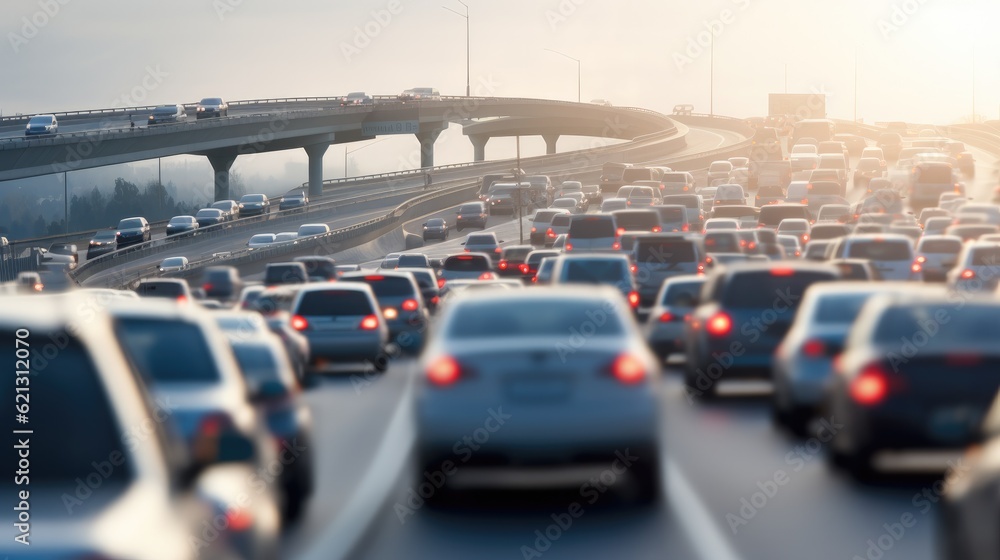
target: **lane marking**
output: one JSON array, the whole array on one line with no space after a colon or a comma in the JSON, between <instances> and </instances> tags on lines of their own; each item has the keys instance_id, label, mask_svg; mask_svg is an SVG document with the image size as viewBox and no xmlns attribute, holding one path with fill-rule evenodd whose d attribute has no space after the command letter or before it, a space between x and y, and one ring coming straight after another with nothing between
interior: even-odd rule
<instances>
[{"instance_id":1,"label":"lane marking","mask_svg":"<svg viewBox=\"0 0 1000 560\"><path fill-rule=\"evenodd\" d=\"M693 486L684 475L678 464L664 456L663 460L666 470L667 499L671 507L672 518L678 521L701 560L742 560L733 547L727 536L719 529L705 505L699 498Z\"/></svg>"},{"instance_id":2,"label":"lane marking","mask_svg":"<svg viewBox=\"0 0 1000 560\"><path fill-rule=\"evenodd\" d=\"M352 552L375 520L401 476L415 441L415 431L413 423L413 388L416 375L411 366L406 372L407 380L398 406L371 462L371 468L357 484L354 492L340 511L322 532L320 537L300 556L301 560L333 560L345 558Z\"/></svg>"}]
</instances>

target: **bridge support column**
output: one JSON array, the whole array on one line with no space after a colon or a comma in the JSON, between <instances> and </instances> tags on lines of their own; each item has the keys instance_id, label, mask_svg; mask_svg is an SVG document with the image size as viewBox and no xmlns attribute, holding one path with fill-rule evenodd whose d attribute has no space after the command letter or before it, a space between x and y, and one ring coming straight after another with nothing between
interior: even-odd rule
<instances>
[{"instance_id":1,"label":"bridge support column","mask_svg":"<svg viewBox=\"0 0 1000 560\"><path fill-rule=\"evenodd\" d=\"M214 172L214 177L215 201L226 200L231 198L230 193L230 170L238 154L233 151L220 151L212 153L207 156Z\"/></svg>"},{"instance_id":2,"label":"bridge support column","mask_svg":"<svg viewBox=\"0 0 1000 560\"><path fill-rule=\"evenodd\" d=\"M485 151L486 145L490 138L489 136L481 135L470 135L469 138L473 145L474 149L474 162L481 162L485 161Z\"/></svg>"},{"instance_id":3,"label":"bridge support column","mask_svg":"<svg viewBox=\"0 0 1000 560\"><path fill-rule=\"evenodd\" d=\"M421 161L421 168L429 168L434 166L434 144L442 131L441 129L437 129L429 131L416 133L416 137L420 143Z\"/></svg>"},{"instance_id":4,"label":"bridge support column","mask_svg":"<svg viewBox=\"0 0 1000 560\"><path fill-rule=\"evenodd\" d=\"M542 137L546 144L546 154L549 155L556 154L557 150L556 148L559 135L543 135Z\"/></svg>"},{"instance_id":5,"label":"bridge support column","mask_svg":"<svg viewBox=\"0 0 1000 560\"><path fill-rule=\"evenodd\" d=\"M314 197L318 197L322 195L323 191L323 158L330 144L315 144L304 147L308 157L309 196Z\"/></svg>"}]
</instances>

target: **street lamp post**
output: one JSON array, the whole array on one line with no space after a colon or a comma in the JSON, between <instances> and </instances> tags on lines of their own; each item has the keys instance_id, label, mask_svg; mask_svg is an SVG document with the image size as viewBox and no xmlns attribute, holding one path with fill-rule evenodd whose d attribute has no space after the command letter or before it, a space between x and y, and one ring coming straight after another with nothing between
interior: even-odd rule
<instances>
[{"instance_id":1,"label":"street lamp post","mask_svg":"<svg viewBox=\"0 0 1000 560\"><path fill-rule=\"evenodd\" d=\"M573 57L561 52L551 49L545 49L545 50L562 56L576 62L578 67L578 103L581 102L581 95L582 89L581 84L582 68L582 64L581 60Z\"/></svg>"},{"instance_id":2,"label":"street lamp post","mask_svg":"<svg viewBox=\"0 0 1000 560\"><path fill-rule=\"evenodd\" d=\"M466 95L467 97L471 96L471 44L470 25L469 8L467 4L461 0L457 1L465 7L465 15L459 12L446 6L441 6L445 9L465 19L466 20L467 42L467 82Z\"/></svg>"},{"instance_id":3,"label":"street lamp post","mask_svg":"<svg viewBox=\"0 0 1000 560\"><path fill-rule=\"evenodd\" d=\"M387 140L387 138L382 138L368 144L364 145L352 150L347 150L347 144L345 144L344 163L344 178L348 177L348 155Z\"/></svg>"}]
</instances>

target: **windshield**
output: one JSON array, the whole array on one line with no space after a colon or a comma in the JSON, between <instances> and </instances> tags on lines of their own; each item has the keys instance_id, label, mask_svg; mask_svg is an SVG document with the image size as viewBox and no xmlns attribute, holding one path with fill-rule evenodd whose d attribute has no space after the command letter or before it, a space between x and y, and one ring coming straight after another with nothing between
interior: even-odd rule
<instances>
[{"instance_id":1,"label":"windshield","mask_svg":"<svg viewBox=\"0 0 1000 560\"><path fill-rule=\"evenodd\" d=\"M870 241L856 241L850 244L848 257L866 259L876 261L907 261L912 260L912 251L909 243L905 241L879 241L874 240Z\"/></svg>"},{"instance_id":2,"label":"windshield","mask_svg":"<svg viewBox=\"0 0 1000 560\"><path fill-rule=\"evenodd\" d=\"M591 260L571 259L564 263L561 276L564 281L571 283L604 284L612 284L626 280L629 274L626 261L620 259L610 260L595 259Z\"/></svg>"},{"instance_id":3,"label":"windshield","mask_svg":"<svg viewBox=\"0 0 1000 560\"><path fill-rule=\"evenodd\" d=\"M195 324L168 319L122 318L117 321L116 333L130 359L144 376L156 383L214 383L220 379L220 374L201 328Z\"/></svg>"},{"instance_id":4,"label":"windshield","mask_svg":"<svg viewBox=\"0 0 1000 560\"><path fill-rule=\"evenodd\" d=\"M48 125L53 123L53 117L49 116L36 116L29 119L28 125Z\"/></svg>"},{"instance_id":5,"label":"windshield","mask_svg":"<svg viewBox=\"0 0 1000 560\"><path fill-rule=\"evenodd\" d=\"M241 198L241 202L262 202L265 200L265 196L261 194L253 194L249 195L246 195Z\"/></svg>"},{"instance_id":6,"label":"windshield","mask_svg":"<svg viewBox=\"0 0 1000 560\"><path fill-rule=\"evenodd\" d=\"M118 229L133 229L142 228L143 224L141 220L136 218L131 219L127 219L120 221Z\"/></svg>"}]
</instances>

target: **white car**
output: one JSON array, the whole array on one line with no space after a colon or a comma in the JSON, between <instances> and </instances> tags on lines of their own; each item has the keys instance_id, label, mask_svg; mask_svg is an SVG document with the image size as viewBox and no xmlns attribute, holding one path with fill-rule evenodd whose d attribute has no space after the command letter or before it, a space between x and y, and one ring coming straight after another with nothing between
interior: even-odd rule
<instances>
[{"instance_id":1,"label":"white car","mask_svg":"<svg viewBox=\"0 0 1000 560\"><path fill-rule=\"evenodd\" d=\"M276 242L276 234L271 233L255 234L250 238L246 246L251 249L257 249L269 246Z\"/></svg>"},{"instance_id":2,"label":"white car","mask_svg":"<svg viewBox=\"0 0 1000 560\"><path fill-rule=\"evenodd\" d=\"M947 274L947 284L950 289L966 293L971 292L993 292L998 284L1000 261L1000 243L976 241L966 243L957 258L955 266Z\"/></svg>"},{"instance_id":3,"label":"white car","mask_svg":"<svg viewBox=\"0 0 1000 560\"><path fill-rule=\"evenodd\" d=\"M300 226L297 232L297 237L302 238L330 233L329 225L322 223L312 223L310 224L304 224Z\"/></svg>"},{"instance_id":4,"label":"white car","mask_svg":"<svg viewBox=\"0 0 1000 560\"><path fill-rule=\"evenodd\" d=\"M189 260L185 257L181 256L179 257L168 257L163 260L158 267L158 270L162 273L183 271L189 268Z\"/></svg>"},{"instance_id":5,"label":"white car","mask_svg":"<svg viewBox=\"0 0 1000 560\"><path fill-rule=\"evenodd\" d=\"M295 242L298 238L298 232L280 232L275 235L274 243Z\"/></svg>"}]
</instances>

